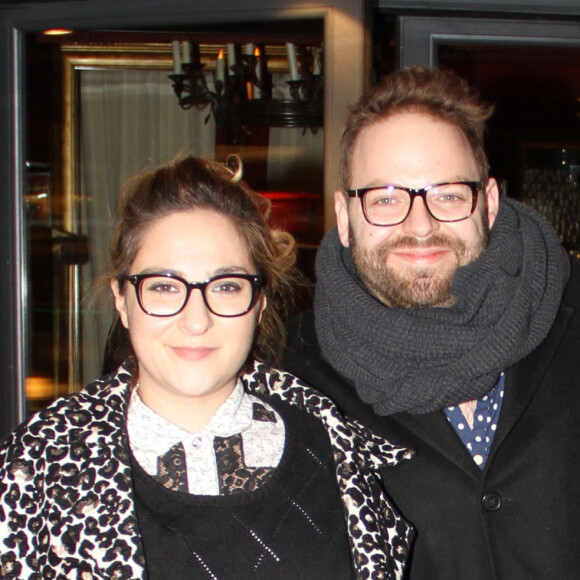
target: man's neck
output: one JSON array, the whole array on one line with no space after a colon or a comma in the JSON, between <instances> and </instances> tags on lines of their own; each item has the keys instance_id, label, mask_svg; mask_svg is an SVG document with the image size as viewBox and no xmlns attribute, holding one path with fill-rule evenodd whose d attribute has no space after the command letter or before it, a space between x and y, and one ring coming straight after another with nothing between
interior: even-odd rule
<instances>
[{"instance_id":1,"label":"man's neck","mask_svg":"<svg viewBox=\"0 0 580 580\"><path fill-rule=\"evenodd\" d=\"M476 399L468 401L459 404L459 407L468 424L471 429L473 429L474 421L474 416L476 409L477 404L477 400Z\"/></svg>"}]
</instances>

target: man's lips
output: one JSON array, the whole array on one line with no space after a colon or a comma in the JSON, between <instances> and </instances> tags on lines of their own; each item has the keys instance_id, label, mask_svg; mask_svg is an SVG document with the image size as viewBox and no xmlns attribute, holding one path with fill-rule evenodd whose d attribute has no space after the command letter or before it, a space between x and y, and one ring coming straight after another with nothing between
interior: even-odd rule
<instances>
[{"instance_id":1,"label":"man's lips","mask_svg":"<svg viewBox=\"0 0 580 580\"><path fill-rule=\"evenodd\" d=\"M390 252L392 256L413 264L427 266L437 263L451 252L451 250L444 248L399 248Z\"/></svg>"},{"instance_id":2,"label":"man's lips","mask_svg":"<svg viewBox=\"0 0 580 580\"><path fill-rule=\"evenodd\" d=\"M185 360L192 361L196 361L201 360L211 355L217 349L208 347L171 347L172 351L179 357Z\"/></svg>"}]
</instances>

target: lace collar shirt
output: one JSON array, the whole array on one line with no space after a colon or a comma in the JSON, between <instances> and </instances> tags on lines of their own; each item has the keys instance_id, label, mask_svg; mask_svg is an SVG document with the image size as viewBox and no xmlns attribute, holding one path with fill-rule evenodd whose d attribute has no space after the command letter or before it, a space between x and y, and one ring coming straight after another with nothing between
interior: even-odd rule
<instances>
[{"instance_id":1,"label":"lace collar shirt","mask_svg":"<svg viewBox=\"0 0 580 580\"><path fill-rule=\"evenodd\" d=\"M180 472L187 492L199 495L217 495L221 494L218 467L218 446L223 453L223 447L234 441L242 448L245 466L274 468L278 466L284 450L285 430L282 418L267 403L244 390L242 382L238 381L235 389L199 433L190 433L173 424L145 405L139 395L138 388L134 389L129 404L127 424L130 447L135 459L146 473L159 480L167 487L180 490L181 488L166 484L168 471Z\"/></svg>"}]
</instances>

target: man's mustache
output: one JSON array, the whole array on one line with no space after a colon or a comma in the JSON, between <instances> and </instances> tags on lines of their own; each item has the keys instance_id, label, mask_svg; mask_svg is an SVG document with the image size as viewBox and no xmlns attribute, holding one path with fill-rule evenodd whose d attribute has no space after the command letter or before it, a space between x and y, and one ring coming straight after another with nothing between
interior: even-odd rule
<instances>
[{"instance_id":1,"label":"man's mustache","mask_svg":"<svg viewBox=\"0 0 580 580\"><path fill-rule=\"evenodd\" d=\"M443 247L455 247L458 241L441 234L435 234L427 238L421 239L408 235L403 235L395 240L386 240L382 243L380 245L381 250L417 249L426 249L434 247L440 248Z\"/></svg>"}]
</instances>

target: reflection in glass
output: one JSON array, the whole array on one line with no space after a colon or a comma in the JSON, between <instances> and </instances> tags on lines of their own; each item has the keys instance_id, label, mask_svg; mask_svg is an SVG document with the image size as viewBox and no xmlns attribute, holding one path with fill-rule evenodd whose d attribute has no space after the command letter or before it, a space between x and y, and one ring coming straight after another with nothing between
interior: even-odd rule
<instances>
[{"instance_id":1,"label":"reflection in glass","mask_svg":"<svg viewBox=\"0 0 580 580\"><path fill-rule=\"evenodd\" d=\"M307 257L308 270L323 229L322 207L324 142L322 130L256 126L245 126L243 139L228 127L218 126L205 110L179 108L168 76L173 72L172 45L123 47L122 51L114 45L59 45L57 50L29 37L29 78L41 79L46 69L64 80L49 100L57 105L46 107L46 99L31 101L29 127L50 132L49 138L28 140L41 146L30 149L29 155L43 160L42 171L30 172L30 185L27 195L29 243L29 335L27 391L30 411L40 407L55 396L75 390L100 375L104 347L113 317L106 281L108 244L117 200L123 183L137 173L186 153L225 159L232 152L243 157L246 181L272 199L272 223L294 231L301 245L300 255ZM278 60L272 71L273 85L286 87L290 72L286 61ZM104 301L94 289L100 282ZM208 76L208 88L213 89L213 75ZM209 47L217 56L219 46ZM278 52L286 54L284 43ZM44 117L38 107L45 107Z\"/></svg>"}]
</instances>

